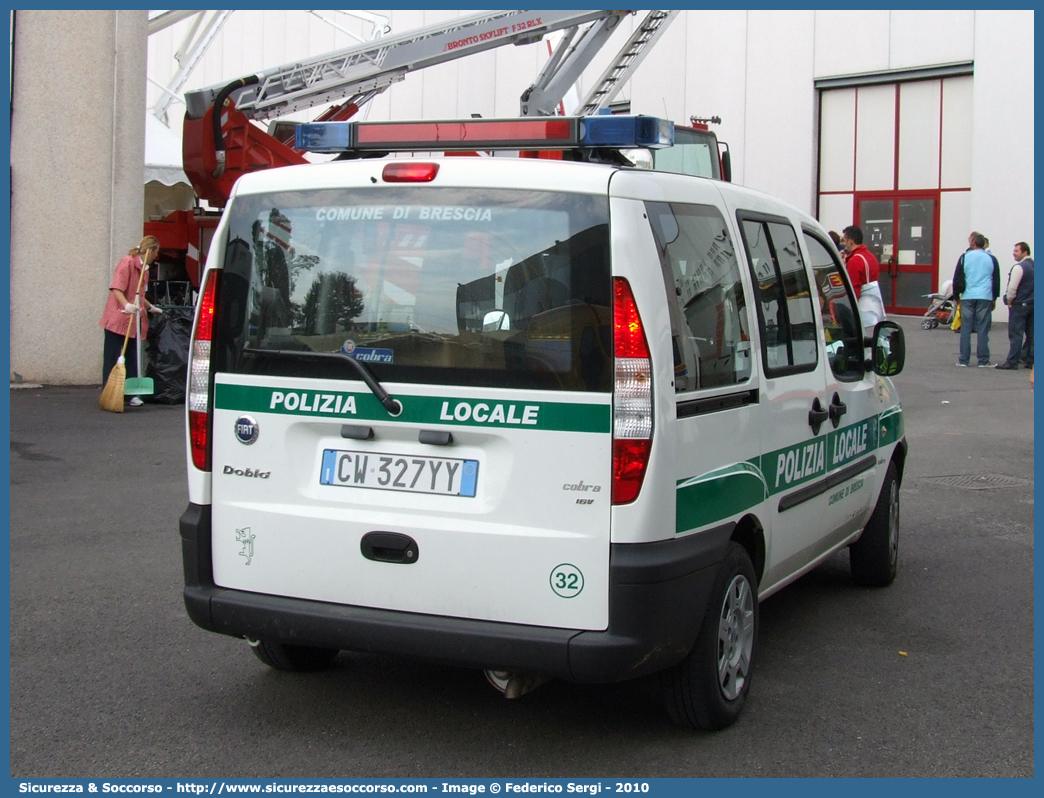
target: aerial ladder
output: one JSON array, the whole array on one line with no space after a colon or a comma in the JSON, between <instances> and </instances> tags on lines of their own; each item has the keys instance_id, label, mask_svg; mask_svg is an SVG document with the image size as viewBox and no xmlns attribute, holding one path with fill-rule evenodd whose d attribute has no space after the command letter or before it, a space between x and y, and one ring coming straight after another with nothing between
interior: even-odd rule
<instances>
[{"instance_id":1,"label":"aerial ladder","mask_svg":"<svg viewBox=\"0 0 1044 798\"><path fill-rule=\"evenodd\" d=\"M190 23L182 41L173 52L173 57L180 67L166 86L150 79L160 93L152 109L152 114L164 124L168 125L168 110L174 102L180 101L179 94L190 76L212 44L218 33L232 14L232 10L201 11L193 10L151 11L147 30L150 36L186 20ZM376 40L390 31L388 18L371 12L360 10L341 10L323 11L309 10L304 12L319 20L340 33L360 42ZM369 31L367 38L343 24L345 17Z\"/></svg>"},{"instance_id":2,"label":"aerial ladder","mask_svg":"<svg viewBox=\"0 0 1044 798\"><path fill-rule=\"evenodd\" d=\"M516 10L483 12L396 35L388 35L316 57L278 67L185 94L186 111L183 126L183 168L199 198L216 208L224 208L236 179L244 173L307 162L304 151L293 148L295 124L279 119L296 112L324 105L330 106L314 121L344 121L354 116L364 105L411 72L503 46L535 43L560 30L564 36L535 82L521 95L521 116L549 116L559 113L562 99L627 16L637 12L626 10ZM678 11L649 11L614 59L582 105L590 114L607 107ZM188 278L197 285L207 240L205 227L212 229L217 220L197 214L173 226L158 222L151 225L164 250L183 250ZM267 131L256 123L271 120Z\"/></svg>"},{"instance_id":3,"label":"aerial ladder","mask_svg":"<svg viewBox=\"0 0 1044 798\"><path fill-rule=\"evenodd\" d=\"M632 35L582 100L572 115L585 116L596 114L602 109L607 108L679 12L675 10L652 10L635 29Z\"/></svg>"},{"instance_id":4,"label":"aerial ladder","mask_svg":"<svg viewBox=\"0 0 1044 798\"><path fill-rule=\"evenodd\" d=\"M309 108L336 102L314 121L343 121L355 115L361 107L409 73L502 46L534 43L553 31L565 31L564 39L535 83L522 96L521 115L554 115L561 99L631 11L573 10L487 12L354 46L325 55L257 73L232 82L186 93L183 151L185 169L199 197L219 207L224 204L236 179L245 172L305 162L304 154L294 149L292 124L275 122L267 132L250 122L278 118ZM643 41L632 37L611 66L616 82L599 96L606 103L622 86L656 38L677 11L651 11L637 30L650 32Z\"/></svg>"}]
</instances>

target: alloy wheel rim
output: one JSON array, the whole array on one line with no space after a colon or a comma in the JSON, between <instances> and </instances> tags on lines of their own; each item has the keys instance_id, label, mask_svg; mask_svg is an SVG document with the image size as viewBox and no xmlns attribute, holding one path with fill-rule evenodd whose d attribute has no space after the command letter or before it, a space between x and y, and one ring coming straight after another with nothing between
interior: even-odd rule
<instances>
[{"instance_id":1,"label":"alloy wheel rim","mask_svg":"<svg viewBox=\"0 0 1044 798\"><path fill-rule=\"evenodd\" d=\"M747 578L741 574L733 578L725 595L719 619L717 655L717 670L719 687L726 700L734 700L741 695L749 678L754 639L754 596Z\"/></svg>"}]
</instances>

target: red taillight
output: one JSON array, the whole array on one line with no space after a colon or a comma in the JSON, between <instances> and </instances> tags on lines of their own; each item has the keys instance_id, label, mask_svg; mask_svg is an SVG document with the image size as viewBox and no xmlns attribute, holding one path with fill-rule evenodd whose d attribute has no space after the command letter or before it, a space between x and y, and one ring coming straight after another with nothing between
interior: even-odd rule
<instances>
[{"instance_id":1,"label":"red taillight","mask_svg":"<svg viewBox=\"0 0 1044 798\"><path fill-rule=\"evenodd\" d=\"M628 282L622 278L614 278L614 352L616 358L649 358L649 353L641 321Z\"/></svg>"},{"instance_id":2,"label":"red taillight","mask_svg":"<svg viewBox=\"0 0 1044 798\"><path fill-rule=\"evenodd\" d=\"M613 467L612 500L613 504L622 504L632 502L638 495L642 486L651 447L651 439L621 439L613 441Z\"/></svg>"},{"instance_id":3,"label":"red taillight","mask_svg":"<svg viewBox=\"0 0 1044 798\"><path fill-rule=\"evenodd\" d=\"M189 362L188 409L188 429L193 466L201 470L210 470L208 443L211 405L210 398L211 352L215 309L217 300L218 272L212 270L207 272L203 293L199 301L195 331L193 336Z\"/></svg>"},{"instance_id":4,"label":"red taillight","mask_svg":"<svg viewBox=\"0 0 1044 798\"><path fill-rule=\"evenodd\" d=\"M435 163L389 163L383 169L382 176L384 181L396 183L405 182L431 182L436 176L440 166Z\"/></svg>"},{"instance_id":5,"label":"red taillight","mask_svg":"<svg viewBox=\"0 0 1044 798\"><path fill-rule=\"evenodd\" d=\"M622 278L614 278L614 338L615 372L613 419L613 467L612 504L624 504L636 499L641 489L651 450L653 423L652 408L651 361L643 326L628 282Z\"/></svg>"},{"instance_id":6,"label":"red taillight","mask_svg":"<svg viewBox=\"0 0 1044 798\"><path fill-rule=\"evenodd\" d=\"M193 463L196 468L202 470L209 470L209 465L207 461L207 449L209 414L195 411L189 411L189 432Z\"/></svg>"},{"instance_id":7,"label":"red taillight","mask_svg":"<svg viewBox=\"0 0 1044 798\"><path fill-rule=\"evenodd\" d=\"M216 299L217 281L214 271L208 273L202 297L199 303L198 320L194 336L195 340L202 340L211 341L213 336L213 325Z\"/></svg>"}]
</instances>

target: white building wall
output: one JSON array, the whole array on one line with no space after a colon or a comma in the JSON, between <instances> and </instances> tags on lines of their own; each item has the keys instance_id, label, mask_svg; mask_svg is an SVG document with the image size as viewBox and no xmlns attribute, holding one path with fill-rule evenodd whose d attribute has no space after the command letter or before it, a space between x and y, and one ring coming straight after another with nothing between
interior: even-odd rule
<instances>
[{"instance_id":1,"label":"white building wall","mask_svg":"<svg viewBox=\"0 0 1044 798\"><path fill-rule=\"evenodd\" d=\"M876 13L888 15L888 69L898 69L971 60L974 56L974 42L976 19L976 12L969 10L902 10Z\"/></svg>"},{"instance_id":2,"label":"white building wall","mask_svg":"<svg viewBox=\"0 0 1044 798\"><path fill-rule=\"evenodd\" d=\"M99 384L102 378L103 330L98 326L116 263L142 236L142 210L144 201L145 59L143 44L147 34L146 11L15 11L15 37L11 107L11 277L10 362L12 380L58 384Z\"/></svg>"},{"instance_id":3,"label":"white building wall","mask_svg":"<svg viewBox=\"0 0 1044 798\"><path fill-rule=\"evenodd\" d=\"M878 72L893 68L889 62L890 22L890 11L838 11L822 10L815 12L815 78Z\"/></svg>"},{"instance_id":4,"label":"white building wall","mask_svg":"<svg viewBox=\"0 0 1044 798\"><path fill-rule=\"evenodd\" d=\"M998 256L1005 276L1011 263L1011 248L1016 241L1027 241L1033 247L1034 210L1034 32L1032 11L977 11L975 15L975 55L976 65L972 114L973 138L971 216L973 227L990 238L992 251Z\"/></svg>"},{"instance_id":5,"label":"white building wall","mask_svg":"<svg viewBox=\"0 0 1044 798\"><path fill-rule=\"evenodd\" d=\"M779 197L807 210L812 209L815 195L816 97L812 79L814 63L814 12L759 11L750 13L748 18L745 127L744 144L741 154L747 184Z\"/></svg>"}]
</instances>

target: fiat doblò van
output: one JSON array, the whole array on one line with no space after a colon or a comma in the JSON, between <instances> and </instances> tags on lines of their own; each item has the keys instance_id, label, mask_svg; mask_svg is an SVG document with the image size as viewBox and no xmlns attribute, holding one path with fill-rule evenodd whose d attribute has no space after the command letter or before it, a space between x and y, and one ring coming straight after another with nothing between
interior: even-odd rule
<instances>
[{"instance_id":1,"label":"fiat dobl\u00f2 van","mask_svg":"<svg viewBox=\"0 0 1044 798\"><path fill-rule=\"evenodd\" d=\"M757 649L758 603L847 546L856 583L887 586L896 574L900 489L906 450L900 401L890 377L902 370L903 330L883 321L866 340L851 285L829 237L815 219L778 200L727 183L606 163L512 157L347 159L242 176L213 240L193 331L187 416L189 506L181 519L188 614L205 629L246 639L264 664L287 671L323 667L343 650L415 657L481 669L510 698L551 677L599 684L657 674L667 711L680 724L718 730L737 719L748 693Z\"/></svg>"}]
</instances>

